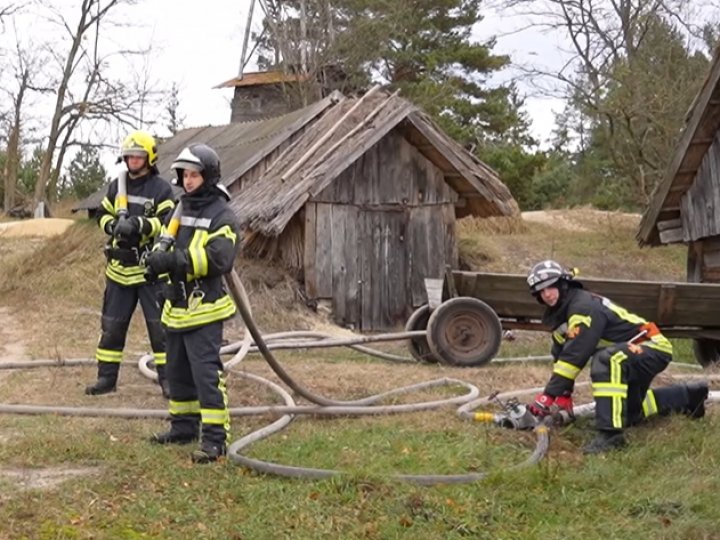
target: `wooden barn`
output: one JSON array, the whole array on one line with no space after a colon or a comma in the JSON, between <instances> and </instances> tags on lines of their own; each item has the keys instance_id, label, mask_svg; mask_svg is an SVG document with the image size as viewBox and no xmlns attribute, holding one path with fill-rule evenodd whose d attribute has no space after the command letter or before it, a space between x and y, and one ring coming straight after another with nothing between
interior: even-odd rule
<instances>
[{"instance_id":1,"label":"wooden barn","mask_svg":"<svg viewBox=\"0 0 720 540\"><path fill-rule=\"evenodd\" d=\"M457 268L456 219L468 215L485 217L517 214L517 204L494 172L445 134L429 117L404 99L375 89L358 98L344 98L328 109L273 161L258 179L246 183L231 204L245 229L244 254L283 262L285 266L301 270L308 299L329 303L336 323L362 330L385 330L404 322L413 309L425 302L424 277L441 277L447 264Z\"/></svg>"},{"instance_id":2,"label":"wooden barn","mask_svg":"<svg viewBox=\"0 0 720 540\"><path fill-rule=\"evenodd\" d=\"M641 245L655 246L682 243L687 244L687 281L720 283L720 48L714 57L710 72L688 113L686 123L665 176L654 192L649 205L642 218L637 238ZM704 363L720 361L720 341L716 339L696 339L696 353Z\"/></svg>"}]
</instances>

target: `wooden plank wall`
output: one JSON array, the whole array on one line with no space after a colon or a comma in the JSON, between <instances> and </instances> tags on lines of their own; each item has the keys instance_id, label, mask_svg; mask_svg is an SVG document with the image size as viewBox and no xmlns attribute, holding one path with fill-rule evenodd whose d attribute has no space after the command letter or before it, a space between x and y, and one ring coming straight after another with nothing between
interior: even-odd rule
<instances>
[{"instance_id":1,"label":"wooden plank wall","mask_svg":"<svg viewBox=\"0 0 720 540\"><path fill-rule=\"evenodd\" d=\"M363 330L386 330L403 323L414 308L425 302L424 277L442 277L446 263L456 267L455 216L454 205L457 195L446 183L441 171L397 133L391 132L386 138L366 153L305 207L305 268L306 290L310 298L332 299L334 318L338 324L350 326Z\"/></svg>"},{"instance_id":2,"label":"wooden plank wall","mask_svg":"<svg viewBox=\"0 0 720 540\"><path fill-rule=\"evenodd\" d=\"M681 200L681 211L684 241L695 241L702 238L720 235L720 132L714 138L712 145L708 148L695 177L694 181Z\"/></svg>"},{"instance_id":3,"label":"wooden plank wall","mask_svg":"<svg viewBox=\"0 0 720 540\"><path fill-rule=\"evenodd\" d=\"M702 281L708 283L720 283L720 236L714 236L702 239ZM718 318L720 318L720 307L719 312Z\"/></svg>"}]
</instances>

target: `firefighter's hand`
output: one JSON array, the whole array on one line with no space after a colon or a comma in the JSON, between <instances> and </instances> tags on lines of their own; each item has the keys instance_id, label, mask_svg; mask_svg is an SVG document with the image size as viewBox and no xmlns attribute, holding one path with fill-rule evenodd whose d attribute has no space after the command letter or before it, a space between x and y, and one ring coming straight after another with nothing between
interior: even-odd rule
<instances>
[{"instance_id":1,"label":"firefighter's hand","mask_svg":"<svg viewBox=\"0 0 720 540\"><path fill-rule=\"evenodd\" d=\"M114 229L113 233L116 238L121 238L128 239L134 236L139 236L139 232L138 221L132 217L128 217L126 218L120 219Z\"/></svg>"},{"instance_id":2,"label":"firefighter's hand","mask_svg":"<svg viewBox=\"0 0 720 540\"><path fill-rule=\"evenodd\" d=\"M169 274L173 275L186 272L187 264L187 256L184 250L175 250L171 251L153 251L148 254L145 261L146 266L150 269L152 273L156 275Z\"/></svg>"},{"instance_id":3,"label":"firefighter's hand","mask_svg":"<svg viewBox=\"0 0 720 540\"><path fill-rule=\"evenodd\" d=\"M571 394L560 396L556 398L554 403L558 408L558 409L567 411L571 417L574 416L573 409L574 411L574 406L572 396Z\"/></svg>"},{"instance_id":4,"label":"firefighter's hand","mask_svg":"<svg viewBox=\"0 0 720 540\"><path fill-rule=\"evenodd\" d=\"M133 222L133 225L138 233L145 235L149 235L152 231L152 226L151 222L147 219L139 216L132 216L128 219Z\"/></svg>"},{"instance_id":5,"label":"firefighter's hand","mask_svg":"<svg viewBox=\"0 0 720 540\"><path fill-rule=\"evenodd\" d=\"M106 223L104 227L104 231L107 235L112 236L114 235L114 231L117 224L118 223L117 219L112 219Z\"/></svg>"},{"instance_id":6,"label":"firefighter's hand","mask_svg":"<svg viewBox=\"0 0 720 540\"><path fill-rule=\"evenodd\" d=\"M535 416L539 418L543 418L551 413L550 407L555 403L555 398L551 396L544 393L539 393L535 398L533 402L529 404L529 411Z\"/></svg>"}]
</instances>

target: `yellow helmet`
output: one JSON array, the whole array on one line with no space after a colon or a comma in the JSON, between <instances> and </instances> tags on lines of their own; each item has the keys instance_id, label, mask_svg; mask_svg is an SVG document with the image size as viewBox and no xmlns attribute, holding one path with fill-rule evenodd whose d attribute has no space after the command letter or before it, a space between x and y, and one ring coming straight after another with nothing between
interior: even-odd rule
<instances>
[{"instance_id":1,"label":"yellow helmet","mask_svg":"<svg viewBox=\"0 0 720 540\"><path fill-rule=\"evenodd\" d=\"M146 132L137 130L131 133L124 139L121 149L121 154L123 158L130 156L138 156L147 157L147 161L148 167L153 167L157 161L157 151L156 142L153 136Z\"/></svg>"}]
</instances>

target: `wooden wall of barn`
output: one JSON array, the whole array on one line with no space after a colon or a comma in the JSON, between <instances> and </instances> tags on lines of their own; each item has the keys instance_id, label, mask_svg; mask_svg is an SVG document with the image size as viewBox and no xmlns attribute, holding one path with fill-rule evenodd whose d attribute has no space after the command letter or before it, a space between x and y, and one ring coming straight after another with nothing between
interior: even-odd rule
<instances>
[{"instance_id":1,"label":"wooden wall of barn","mask_svg":"<svg viewBox=\"0 0 720 540\"><path fill-rule=\"evenodd\" d=\"M713 236L693 242L688 245L688 262L687 269L689 282L697 282L720 283L720 236Z\"/></svg>"},{"instance_id":2,"label":"wooden wall of barn","mask_svg":"<svg viewBox=\"0 0 720 540\"><path fill-rule=\"evenodd\" d=\"M688 244L688 282L720 282L720 131L708 149L695 176L693 183L681 200L681 209L683 238Z\"/></svg>"},{"instance_id":3,"label":"wooden wall of barn","mask_svg":"<svg viewBox=\"0 0 720 540\"><path fill-rule=\"evenodd\" d=\"M255 121L285 114L297 108L290 103L283 84L279 83L236 87L231 104L231 122L238 122Z\"/></svg>"},{"instance_id":4,"label":"wooden wall of barn","mask_svg":"<svg viewBox=\"0 0 720 540\"><path fill-rule=\"evenodd\" d=\"M695 241L699 239L720 235L720 135L716 134L713 144L709 147L696 174L693 183L682 198L680 204L684 241Z\"/></svg>"},{"instance_id":5,"label":"wooden wall of barn","mask_svg":"<svg viewBox=\"0 0 720 540\"><path fill-rule=\"evenodd\" d=\"M338 324L349 325L362 330L385 330L404 322L413 308L425 302L424 277L441 277L446 264L457 265L457 249L455 239L455 202L458 196L446 183L442 172L394 130L345 171L327 188L305 205L305 247L304 254L305 280L308 297L332 300L334 318Z\"/></svg>"}]
</instances>

